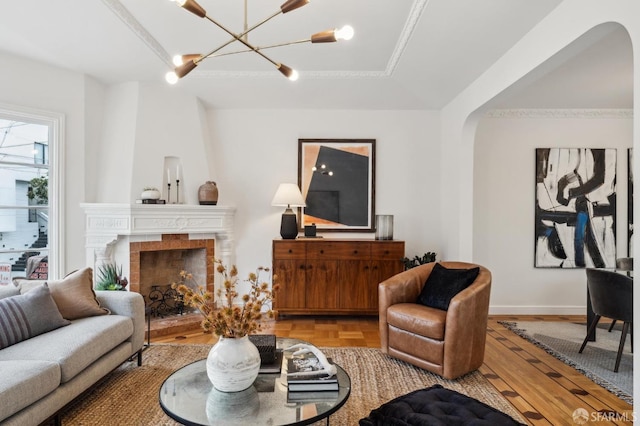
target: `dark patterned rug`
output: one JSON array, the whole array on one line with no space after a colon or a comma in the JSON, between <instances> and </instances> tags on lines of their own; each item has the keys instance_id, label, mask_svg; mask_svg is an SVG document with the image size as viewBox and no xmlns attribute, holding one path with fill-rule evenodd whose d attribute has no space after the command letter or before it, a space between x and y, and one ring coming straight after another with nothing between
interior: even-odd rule
<instances>
[{"instance_id":1,"label":"dark patterned rug","mask_svg":"<svg viewBox=\"0 0 640 426\"><path fill-rule=\"evenodd\" d=\"M631 352L631 337L627 336L618 374L613 371L621 334L620 327L616 326L612 331L608 333L608 325L598 326L595 342L588 342L582 354L578 353L586 334L586 325L582 323L542 321L531 321L505 322L499 322L515 333L540 347L549 353L582 373L595 382L629 403L633 404L633 356Z\"/></svg>"}]
</instances>

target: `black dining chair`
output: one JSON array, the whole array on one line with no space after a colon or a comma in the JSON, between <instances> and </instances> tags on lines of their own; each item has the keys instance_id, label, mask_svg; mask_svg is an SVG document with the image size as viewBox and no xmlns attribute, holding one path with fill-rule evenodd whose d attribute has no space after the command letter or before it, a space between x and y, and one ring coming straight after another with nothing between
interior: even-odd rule
<instances>
[{"instance_id":1,"label":"black dining chair","mask_svg":"<svg viewBox=\"0 0 640 426\"><path fill-rule=\"evenodd\" d=\"M633 268L633 257L627 257L623 258L616 258L616 271L620 271L627 272L627 276L632 276ZM615 325L617 320L613 320L610 325L608 331L611 332Z\"/></svg>"},{"instance_id":2,"label":"black dining chair","mask_svg":"<svg viewBox=\"0 0 640 426\"><path fill-rule=\"evenodd\" d=\"M601 317L622 321L623 325L614 371L618 372L623 349L627 334L631 331L631 342L633 347L633 334L632 330L633 314L633 279L625 275L609 270L588 268L586 271L587 277L587 284L590 295L590 299L595 316L589 327L589 329L580 349L578 353L582 353L587 344L589 335L594 331Z\"/></svg>"}]
</instances>

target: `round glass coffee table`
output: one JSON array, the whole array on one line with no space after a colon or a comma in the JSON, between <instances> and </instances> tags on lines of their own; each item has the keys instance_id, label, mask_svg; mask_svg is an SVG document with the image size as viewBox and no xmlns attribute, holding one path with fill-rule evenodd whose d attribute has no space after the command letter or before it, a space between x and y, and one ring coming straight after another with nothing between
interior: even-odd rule
<instances>
[{"instance_id":1,"label":"round glass coffee table","mask_svg":"<svg viewBox=\"0 0 640 426\"><path fill-rule=\"evenodd\" d=\"M220 392L213 388L206 374L206 359L194 362L176 371L165 380L160 389L159 396L160 404L165 413L175 420L186 425L230 425L237 426L248 425L252 426L265 425L273 426L282 425L308 425L324 418L329 425L329 416L342 407L350 395L351 383L349 375L336 363L339 388L338 392L310 392L301 400L292 401L288 394L286 378L286 364L293 351L284 352L282 373L261 373L251 387L244 391L231 393ZM285 349L295 344L307 343L298 339L284 338L276 338L277 349Z\"/></svg>"}]
</instances>

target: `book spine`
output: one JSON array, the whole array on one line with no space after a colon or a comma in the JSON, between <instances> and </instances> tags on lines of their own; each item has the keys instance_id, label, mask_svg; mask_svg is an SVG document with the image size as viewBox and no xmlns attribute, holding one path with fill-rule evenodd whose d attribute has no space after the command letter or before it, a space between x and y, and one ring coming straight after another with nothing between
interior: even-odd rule
<instances>
[{"instance_id":1,"label":"book spine","mask_svg":"<svg viewBox=\"0 0 640 426\"><path fill-rule=\"evenodd\" d=\"M166 204L166 200L158 199L159 200L147 199L139 199L135 201L138 204Z\"/></svg>"}]
</instances>

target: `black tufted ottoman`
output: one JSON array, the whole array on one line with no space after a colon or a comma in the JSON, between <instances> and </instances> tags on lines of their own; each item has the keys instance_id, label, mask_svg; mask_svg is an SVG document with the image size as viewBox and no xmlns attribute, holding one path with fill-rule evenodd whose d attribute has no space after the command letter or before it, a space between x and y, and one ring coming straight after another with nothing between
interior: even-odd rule
<instances>
[{"instance_id":1,"label":"black tufted ottoman","mask_svg":"<svg viewBox=\"0 0 640 426\"><path fill-rule=\"evenodd\" d=\"M368 417L359 420L359 426L442 426L471 425L482 426L523 425L506 414L484 403L455 391L444 388L440 385L435 385L429 388L418 390L396 398L371 411Z\"/></svg>"}]
</instances>

